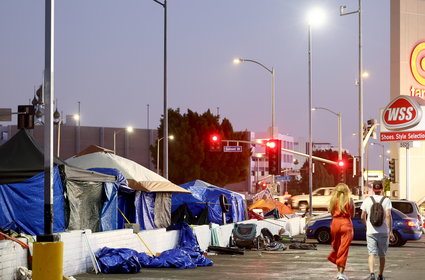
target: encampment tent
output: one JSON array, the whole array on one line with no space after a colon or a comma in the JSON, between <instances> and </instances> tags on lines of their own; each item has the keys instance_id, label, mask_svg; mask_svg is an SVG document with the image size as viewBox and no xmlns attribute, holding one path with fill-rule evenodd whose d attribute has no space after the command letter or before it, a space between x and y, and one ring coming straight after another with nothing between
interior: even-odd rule
<instances>
[{"instance_id":1,"label":"encampment tent","mask_svg":"<svg viewBox=\"0 0 425 280\"><path fill-rule=\"evenodd\" d=\"M188 206L193 215L197 216L208 206L208 222L222 224L222 210L220 204L220 195L225 195L230 205L229 211L226 215L226 222L237 222L245 220L245 204L243 195L226 189L221 188L200 180L196 180L180 185L180 186L190 191L192 194L174 194L172 198L172 212L176 211L181 206L185 204Z\"/></svg>"},{"instance_id":2,"label":"encampment tent","mask_svg":"<svg viewBox=\"0 0 425 280\"><path fill-rule=\"evenodd\" d=\"M262 209L264 214L265 213L269 212L277 208L279 212L280 216L291 214L295 214L295 212L290 208L286 205L276 200L268 199L259 199L248 207L249 210L256 209Z\"/></svg>"},{"instance_id":3,"label":"encampment tent","mask_svg":"<svg viewBox=\"0 0 425 280\"><path fill-rule=\"evenodd\" d=\"M130 188L136 190L134 199L135 213L135 218L132 222L140 224L141 229L150 229L164 227L168 227L171 222L171 193L190 193L189 191L176 185L152 171L133 161L106 151L88 153L87 150L93 150L90 147L79 154L66 160L67 163L78 167L87 169L92 168L114 168L120 171L127 180Z\"/></svg>"},{"instance_id":4,"label":"encampment tent","mask_svg":"<svg viewBox=\"0 0 425 280\"><path fill-rule=\"evenodd\" d=\"M44 234L44 151L31 136L27 130L21 130L0 147L0 227L7 228L29 234L35 235ZM102 189L103 183L116 183L115 176L108 175L96 172L68 166L58 158L54 158L55 168L54 167L53 200L53 232L60 232L66 229L65 211L69 211L69 225L75 229L84 229L89 228L95 231L99 231L100 221ZM99 202L92 201L84 208L71 206L79 202L72 198L66 202L64 195L65 191L71 191L77 189L94 189ZM65 206L68 201L71 207Z\"/></svg>"}]
</instances>

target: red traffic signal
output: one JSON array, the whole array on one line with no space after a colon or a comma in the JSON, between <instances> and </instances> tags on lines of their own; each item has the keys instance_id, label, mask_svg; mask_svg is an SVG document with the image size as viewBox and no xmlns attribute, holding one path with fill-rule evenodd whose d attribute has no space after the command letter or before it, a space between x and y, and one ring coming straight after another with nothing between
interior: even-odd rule
<instances>
[{"instance_id":1,"label":"red traffic signal","mask_svg":"<svg viewBox=\"0 0 425 280\"><path fill-rule=\"evenodd\" d=\"M221 139L219 135L217 134L211 134L209 140L209 147L211 152L220 152L222 150Z\"/></svg>"},{"instance_id":2,"label":"red traffic signal","mask_svg":"<svg viewBox=\"0 0 425 280\"><path fill-rule=\"evenodd\" d=\"M345 162L342 160L338 160L337 165L339 166L337 167L344 168L345 166Z\"/></svg>"},{"instance_id":3,"label":"red traffic signal","mask_svg":"<svg viewBox=\"0 0 425 280\"><path fill-rule=\"evenodd\" d=\"M281 140L277 139L271 139L267 141L266 146L266 154L268 158L268 173L271 175L280 175L281 171Z\"/></svg>"}]
</instances>

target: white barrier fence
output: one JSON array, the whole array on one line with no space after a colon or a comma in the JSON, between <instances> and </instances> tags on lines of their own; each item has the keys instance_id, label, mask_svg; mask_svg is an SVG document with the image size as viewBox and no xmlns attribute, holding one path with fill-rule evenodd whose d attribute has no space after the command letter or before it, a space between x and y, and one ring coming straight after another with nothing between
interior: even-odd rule
<instances>
[{"instance_id":1,"label":"white barrier fence","mask_svg":"<svg viewBox=\"0 0 425 280\"><path fill-rule=\"evenodd\" d=\"M103 232L92 233L89 229L85 231L87 235L91 247L95 252L103 247L118 248L128 248L133 249L139 252L149 252L149 250L155 254L171 249L176 248L179 236L179 231L173 230L168 232L164 229L147 230L139 232L140 239L131 229L125 229ZM76 230L74 231L59 233L60 239L64 244L63 275L73 275L87 272L92 269L92 265L88 246L83 236L83 230ZM27 249L22 249L20 245L10 240L2 240L0 243L0 279L5 280L14 280L17 268L21 266L28 267L27 256L28 252ZM305 219L300 217L295 217L290 219L268 220L256 221L258 220L249 220L241 222L243 223L253 223L257 225L257 236L261 233L261 228L268 228L272 234L277 234L282 227L292 236L304 233ZM234 224L218 226L212 230L208 225L194 226L194 231L201 249L204 251L211 245L212 231L215 231L215 236L218 240L219 245L224 247L228 245ZM27 242L25 238L20 240ZM145 242L149 249L144 244Z\"/></svg>"}]
</instances>

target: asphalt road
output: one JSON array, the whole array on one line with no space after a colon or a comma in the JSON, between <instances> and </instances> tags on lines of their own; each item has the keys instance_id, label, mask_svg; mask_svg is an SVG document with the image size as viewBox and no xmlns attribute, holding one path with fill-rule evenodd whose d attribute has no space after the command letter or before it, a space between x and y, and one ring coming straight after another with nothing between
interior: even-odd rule
<instances>
[{"instance_id":1,"label":"asphalt road","mask_svg":"<svg viewBox=\"0 0 425 280\"><path fill-rule=\"evenodd\" d=\"M130 279L134 280L149 279L201 279L205 280L240 279L248 280L253 279L291 279L298 280L313 279L317 280L324 279L336 279L336 267L326 259L330 251L330 245L318 245L316 250L289 250L278 252L252 251L247 252L243 255L214 255L208 257L215 262L213 266L182 270L176 269L142 269L138 274L114 275L88 273L74 276L76 280L107 279ZM387 279L398 280L423 279L425 259L425 237L418 241L408 242L404 247L389 247L386 270L384 275ZM365 242L354 241L351 246L346 270L347 277L352 280L368 280L367 251Z\"/></svg>"}]
</instances>

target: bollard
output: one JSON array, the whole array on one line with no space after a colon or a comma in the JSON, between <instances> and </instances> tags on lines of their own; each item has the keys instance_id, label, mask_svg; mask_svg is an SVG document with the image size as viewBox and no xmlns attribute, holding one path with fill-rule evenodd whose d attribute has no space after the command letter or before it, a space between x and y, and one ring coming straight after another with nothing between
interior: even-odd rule
<instances>
[{"instance_id":1,"label":"bollard","mask_svg":"<svg viewBox=\"0 0 425 280\"><path fill-rule=\"evenodd\" d=\"M32 280L62 280L63 276L63 242L34 242L33 251L33 267Z\"/></svg>"}]
</instances>

